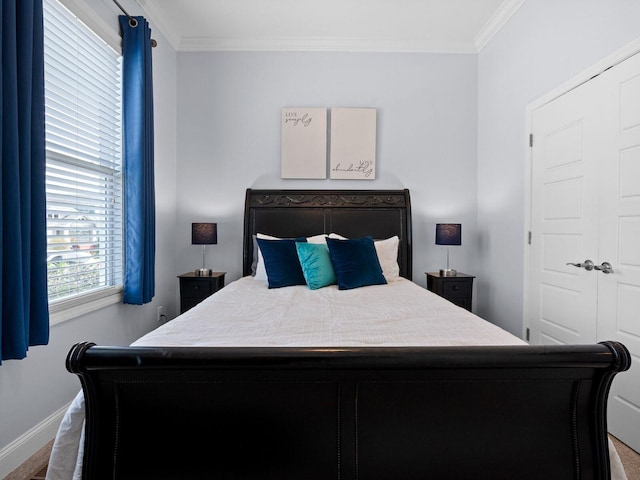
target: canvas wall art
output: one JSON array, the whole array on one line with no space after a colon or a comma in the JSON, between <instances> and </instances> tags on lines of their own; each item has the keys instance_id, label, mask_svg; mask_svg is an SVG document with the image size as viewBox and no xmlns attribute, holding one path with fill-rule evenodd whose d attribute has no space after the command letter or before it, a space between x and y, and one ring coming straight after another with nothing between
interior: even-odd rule
<instances>
[{"instance_id":1,"label":"canvas wall art","mask_svg":"<svg viewBox=\"0 0 640 480\"><path fill-rule=\"evenodd\" d=\"M376 171L376 108L331 108L330 145L330 179L351 179L374 180Z\"/></svg>"},{"instance_id":2,"label":"canvas wall art","mask_svg":"<svg viewBox=\"0 0 640 480\"><path fill-rule=\"evenodd\" d=\"M327 175L327 108L282 108L281 140L281 179L325 179Z\"/></svg>"}]
</instances>

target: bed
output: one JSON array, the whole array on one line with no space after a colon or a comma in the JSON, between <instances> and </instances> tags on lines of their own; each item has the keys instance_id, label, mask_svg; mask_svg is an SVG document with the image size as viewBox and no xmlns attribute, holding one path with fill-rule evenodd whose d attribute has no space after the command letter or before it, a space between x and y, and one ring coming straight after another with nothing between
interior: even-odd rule
<instances>
[{"instance_id":1,"label":"bed","mask_svg":"<svg viewBox=\"0 0 640 480\"><path fill-rule=\"evenodd\" d=\"M533 346L412 282L411 205L408 190L246 190L243 247L243 275L195 307L128 346L103 346L83 341L69 350L67 369L78 376L83 387L66 414L55 441L47 477L51 480L75 478L366 479L402 478L587 479L626 479L617 455L607 437L606 412L608 390L615 375L629 368L630 358L625 346L611 341L595 345ZM322 274L306 275L304 253L324 253L328 249L338 283L316 283ZM273 266L288 263L292 244L296 247L306 284L296 283ZM370 267L372 247L379 264L371 278L361 279L353 268L353 257Z\"/></svg>"}]
</instances>

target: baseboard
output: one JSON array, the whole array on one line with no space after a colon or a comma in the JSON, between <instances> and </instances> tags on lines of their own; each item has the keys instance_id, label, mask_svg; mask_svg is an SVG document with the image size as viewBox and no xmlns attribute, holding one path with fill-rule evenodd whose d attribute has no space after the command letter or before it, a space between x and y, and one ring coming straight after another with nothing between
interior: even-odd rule
<instances>
[{"instance_id":1,"label":"baseboard","mask_svg":"<svg viewBox=\"0 0 640 480\"><path fill-rule=\"evenodd\" d=\"M9 444L0 451L0 478L3 478L17 468L54 438L56 434L61 421L70 404L69 403Z\"/></svg>"}]
</instances>

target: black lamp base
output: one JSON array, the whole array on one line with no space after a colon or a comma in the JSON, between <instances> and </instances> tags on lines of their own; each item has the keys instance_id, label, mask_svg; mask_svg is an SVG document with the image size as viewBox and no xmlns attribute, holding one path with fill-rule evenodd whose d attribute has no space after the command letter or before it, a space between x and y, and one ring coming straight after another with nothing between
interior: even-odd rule
<instances>
[{"instance_id":1,"label":"black lamp base","mask_svg":"<svg viewBox=\"0 0 640 480\"><path fill-rule=\"evenodd\" d=\"M440 272L440 276L445 277L450 277L457 276L457 271L454 269L440 269L439 274Z\"/></svg>"}]
</instances>

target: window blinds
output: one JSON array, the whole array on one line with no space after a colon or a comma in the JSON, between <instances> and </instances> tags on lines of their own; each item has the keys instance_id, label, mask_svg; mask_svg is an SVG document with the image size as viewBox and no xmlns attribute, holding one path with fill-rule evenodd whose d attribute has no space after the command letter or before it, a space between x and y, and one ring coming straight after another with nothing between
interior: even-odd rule
<instances>
[{"instance_id":1,"label":"window blinds","mask_svg":"<svg viewBox=\"0 0 640 480\"><path fill-rule=\"evenodd\" d=\"M49 301L70 298L122 284L122 225L121 56L92 32L70 12L55 0L44 0L45 53L45 104L47 165L46 178L47 212L47 256Z\"/></svg>"}]
</instances>

